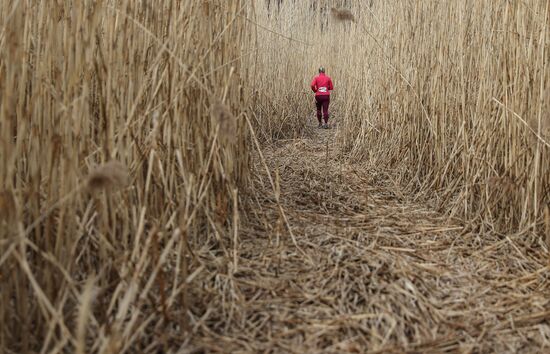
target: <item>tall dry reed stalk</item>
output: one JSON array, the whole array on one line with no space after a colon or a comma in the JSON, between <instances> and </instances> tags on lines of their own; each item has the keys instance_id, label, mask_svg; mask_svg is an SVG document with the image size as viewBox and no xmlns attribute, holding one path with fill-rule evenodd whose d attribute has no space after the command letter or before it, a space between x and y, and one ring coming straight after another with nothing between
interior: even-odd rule
<instances>
[{"instance_id":1,"label":"tall dry reed stalk","mask_svg":"<svg viewBox=\"0 0 550 354\"><path fill-rule=\"evenodd\" d=\"M203 268L196 252L219 245L217 237L238 229L230 223L237 218L237 190L245 186L249 176L245 126L239 118L246 104L239 57L247 35L242 15L246 2L239 0L177 1L9 1L0 2L0 323L0 352L91 352L112 353L130 349L134 352L159 352L171 338L185 334L198 307L189 312L193 282ZM222 114L211 116L211 107L223 107ZM161 325L169 330L157 333Z\"/></svg>"}]
</instances>

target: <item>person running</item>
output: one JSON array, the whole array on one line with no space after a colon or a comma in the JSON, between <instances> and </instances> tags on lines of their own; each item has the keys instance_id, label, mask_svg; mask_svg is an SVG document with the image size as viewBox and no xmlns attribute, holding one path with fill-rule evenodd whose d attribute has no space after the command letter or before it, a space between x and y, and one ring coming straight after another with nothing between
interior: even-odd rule
<instances>
[{"instance_id":1,"label":"person running","mask_svg":"<svg viewBox=\"0 0 550 354\"><path fill-rule=\"evenodd\" d=\"M325 68L320 66L319 71L319 75L316 76L311 83L311 88L314 93L315 91L315 96L317 112L317 117L319 125L318 127L328 129L329 110L330 98L330 93L333 89L333 84L331 78L325 74ZM322 118L324 118L324 123L323 125Z\"/></svg>"}]
</instances>

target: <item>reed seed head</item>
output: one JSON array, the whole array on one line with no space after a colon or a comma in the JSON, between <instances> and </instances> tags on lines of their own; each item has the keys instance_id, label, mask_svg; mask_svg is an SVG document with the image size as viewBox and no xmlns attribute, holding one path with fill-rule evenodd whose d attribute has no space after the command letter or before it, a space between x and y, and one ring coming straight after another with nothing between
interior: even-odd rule
<instances>
[{"instance_id":1,"label":"reed seed head","mask_svg":"<svg viewBox=\"0 0 550 354\"><path fill-rule=\"evenodd\" d=\"M212 104L211 109L211 114L213 121L214 125L219 125L219 136L222 141L231 143L235 142L237 131L237 126L236 119L227 105L220 101L217 101Z\"/></svg>"},{"instance_id":2,"label":"reed seed head","mask_svg":"<svg viewBox=\"0 0 550 354\"><path fill-rule=\"evenodd\" d=\"M341 22L350 21L355 22L355 17L349 9L332 7L331 9L331 13L332 17L338 21L343 21Z\"/></svg>"},{"instance_id":3,"label":"reed seed head","mask_svg":"<svg viewBox=\"0 0 550 354\"><path fill-rule=\"evenodd\" d=\"M89 190L96 191L102 189L110 189L110 190L123 188L128 184L129 178L129 173L127 168L121 163L117 161L110 161L94 169L87 178L87 186Z\"/></svg>"}]
</instances>

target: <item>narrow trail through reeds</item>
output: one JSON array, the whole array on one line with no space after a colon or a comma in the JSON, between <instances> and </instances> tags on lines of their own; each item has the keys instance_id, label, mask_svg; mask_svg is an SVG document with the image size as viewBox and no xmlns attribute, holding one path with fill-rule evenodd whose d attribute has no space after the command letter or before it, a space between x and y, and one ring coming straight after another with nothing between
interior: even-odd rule
<instances>
[{"instance_id":1,"label":"narrow trail through reeds","mask_svg":"<svg viewBox=\"0 0 550 354\"><path fill-rule=\"evenodd\" d=\"M238 265L219 263L225 270L206 278L203 288L227 294L221 297L214 296L203 316L195 321L193 339L187 349L227 352L341 353L346 352L497 352L536 351L548 344L548 283L540 249L527 253L525 247L517 247L520 240L511 235L501 238L497 235L480 238L473 232L420 204L413 202L399 191L389 175L376 168L344 163L334 146L335 130L320 130L308 125L307 138L277 141L263 150L280 197L274 197L266 174L259 173L256 183L257 191L266 191L253 208L262 223L247 227L239 243ZM277 199L281 203L301 251L295 246L283 221ZM256 171L263 171L261 162L257 160Z\"/></svg>"},{"instance_id":2,"label":"narrow trail through reeds","mask_svg":"<svg viewBox=\"0 0 550 354\"><path fill-rule=\"evenodd\" d=\"M499 1L231 0L86 0L36 1L0 0L0 353L233 353L462 352L483 353L550 352L550 99L550 2L546 0ZM333 79L336 129L319 131L306 120L314 109L309 84L321 65Z\"/></svg>"}]
</instances>

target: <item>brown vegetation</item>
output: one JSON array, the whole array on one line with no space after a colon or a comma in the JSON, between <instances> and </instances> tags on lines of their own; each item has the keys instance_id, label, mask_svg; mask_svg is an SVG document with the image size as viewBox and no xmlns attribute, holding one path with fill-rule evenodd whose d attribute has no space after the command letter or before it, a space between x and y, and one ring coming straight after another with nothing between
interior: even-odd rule
<instances>
[{"instance_id":1,"label":"brown vegetation","mask_svg":"<svg viewBox=\"0 0 550 354\"><path fill-rule=\"evenodd\" d=\"M200 272L201 246L219 243L219 235L232 230L232 209L237 200L233 190L246 185L248 178L248 157L242 120L246 99L240 74L240 45L246 37L242 15L245 3L240 1L61 1L3 1L0 5L0 110L0 323L0 352L85 352L118 352L126 348L154 350L167 344L168 336L152 342L150 337L164 326L187 328L190 320L186 312L194 300L186 295L189 284ZM209 112L213 101L222 108L219 131ZM222 138L229 137L234 141L229 147Z\"/></svg>"},{"instance_id":2,"label":"brown vegetation","mask_svg":"<svg viewBox=\"0 0 550 354\"><path fill-rule=\"evenodd\" d=\"M246 352L442 352L539 351L550 346L548 283L550 236L550 47L550 6L546 0L506 1L298 1L256 2L241 0L4 1L0 2L0 332L0 352L84 353L241 351ZM313 103L308 84L320 65L335 81L330 132L311 130Z\"/></svg>"}]
</instances>

